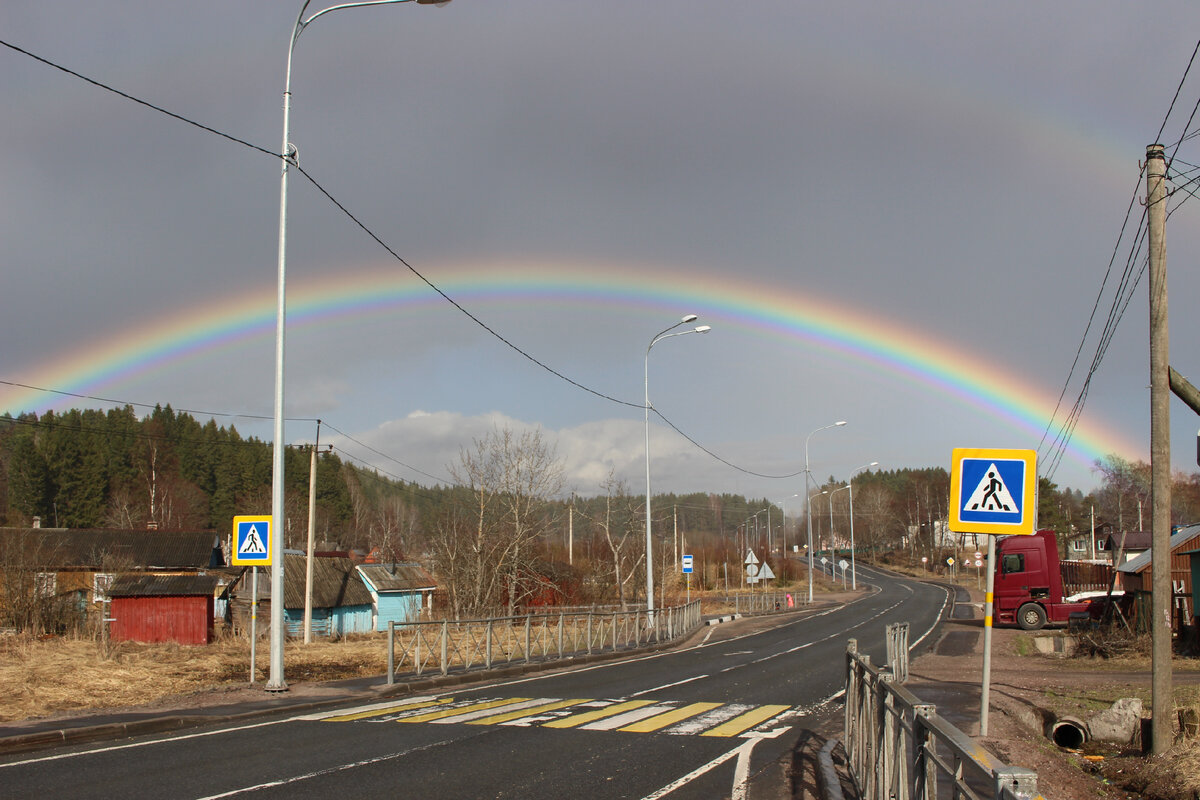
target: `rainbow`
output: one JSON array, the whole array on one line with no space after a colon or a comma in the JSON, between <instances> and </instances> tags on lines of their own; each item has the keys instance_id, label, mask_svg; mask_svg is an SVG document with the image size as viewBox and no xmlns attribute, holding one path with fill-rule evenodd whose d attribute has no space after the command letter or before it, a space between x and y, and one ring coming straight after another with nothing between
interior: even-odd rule
<instances>
[{"instance_id":1,"label":"rainbow","mask_svg":"<svg viewBox=\"0 0 1200 800\"><path fill-rule=\"evenodd\" d=\"M912 329L836 302L737 277L657 269L641 269L609 264L563 265L486 262L436 269L435 284L467 309L493 303L529 305L550 300L560 304L641 309L674 314L682 307L765 336L795 342L884 370L897 378L956 399L1039 439L1054 409L1054 397L1012 372L987 363ZM56 358L37 368L0 378L23 384L77 394L92 394L119 386L121 382L247 340L274 336L274 287L265 287L246 295L154 319ZM393 313L398 309L444 306L446 301L400 266L391 269L365 268L350 272L338 270L329 278L289 284L289 329ZM1087 466L1110 453L1135 454L1142 448L1125 437L1084 420L1076 430L1068 455ZM0 385L0 409L13 413L51 408L70 402L34 389Z\"/></svg>"}]
</instances>

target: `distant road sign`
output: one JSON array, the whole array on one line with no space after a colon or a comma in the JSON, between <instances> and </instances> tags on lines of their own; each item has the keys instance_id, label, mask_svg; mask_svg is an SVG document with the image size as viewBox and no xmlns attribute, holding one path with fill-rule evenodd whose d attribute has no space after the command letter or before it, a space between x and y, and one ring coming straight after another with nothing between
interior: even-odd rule
<instances>
[{"instance_id":1,"label":"distant road sign","mask_svg":"<svg viewBox=\"0 0 1200 800\"><path fill-rule=\"evenodd\" d=\"M950 529L956 532L1000 535L1033 533L1036 513L1036 491L1037 487L1036 454L1033 450L955 448L952 452Z\"/></svg>"},{"instance_id":2,"label":"distant road sign","mask_svg":"<svg viewBox=\"0 0 1200 800\"><path fill-rule=\"evenodd\" d=\"M233 536L231 562L234 565L271 566L271 516L235 516L233 522Z\"/></svg>"},{"instance_id":3,"label":"distant road sign","mask_svg":"<svg viewBox=\"0 0 1200 800\"><path fill-rule=\"evenodd\" d=\"M682 573L688 574L693 572L693 555L682 555Z\"/></svg>"}]
</instances>

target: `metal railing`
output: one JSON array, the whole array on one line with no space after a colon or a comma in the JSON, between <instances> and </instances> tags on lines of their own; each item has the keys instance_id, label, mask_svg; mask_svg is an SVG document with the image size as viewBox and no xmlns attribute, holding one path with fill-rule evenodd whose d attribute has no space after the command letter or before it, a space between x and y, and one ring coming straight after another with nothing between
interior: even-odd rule
<instances>
[{"instance_id":1,"label":"metal railing","mask_svg":"<svg viewBox=\"0 0 1200 800\"><path fill-rule=\"evenodd\" d=\"M749 592L741 594L734 594L723 597L709 597L704 601L708 606L720 605L730 607L737 613L750 614L793 610L808 603L802 592L770 591L772 592Z\"/></svg>"},{"instance_id":2,"label":"metal railing","mask_svg":"<svg viewBox=\"0 0 1200 800\"><path fill-rule=\"evenodd\" d=\"M1033 771L1000 763L963 732L938 715L935 705L923 702L899 684L890 668L871 666L869 655L857 653L857 640L850 639L847 648L847 666L844 741L850 772L865 800L936 800L938 795L971 800L1030 800L1041 797L1037 790L1037 775Z\"/></svg>"},{"instance_id":3,"label":"metal railing","mask_svg":"<svg viewBox=\"0 0 1200 800\"><path fill-rule=\"evenodd\" d=\"M388 624L388 683L392 685L398 672L410 672L418 677L431 671L446 675L452 670L490 669L496 666L536 661L545 662L600 652L621 650L670 641L689 634L701 625L700 600L688 604L661 609L648 614L646 610L566 612L471 620L420 621Z\"/></svg>"}]
</instances>

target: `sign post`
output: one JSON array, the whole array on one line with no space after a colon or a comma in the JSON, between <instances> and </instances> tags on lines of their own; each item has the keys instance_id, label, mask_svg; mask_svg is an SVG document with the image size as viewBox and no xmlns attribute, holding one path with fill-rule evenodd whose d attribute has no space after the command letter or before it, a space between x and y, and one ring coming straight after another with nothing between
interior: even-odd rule
<instances>
[{"instance_id":1,"label":"sign post","mask_svg":"<svg viewBox=\"0 0 1200 800\"><path fill-rule=\"evenodd\" d=\"M988 710L990 699L991 652L996 546L996 535L1030 535L1034 533L1037 504L1036 452L1032 450L955 448L952 453L950 504L950 529L957 533L980 533L989 535L985 602L983 672L981 693L980 736L988 736Z\"/></svg>"},{"instance_id":2,"label":"sign post","mask_svg":"<svg viewBox=\"0 0 1200 800\"><path fill-rule=\"evenodd\" d=\"M233 525L231 565L249 565L252 569L251 604L250 619L250 684L254 685L256 658L258 589L258 566L272 566L271 529L272 516L234 516Z\"/></svg>"},{"instance_id":3,"label":"sign post","mask_svg":"<svg viewBox=\"0 0 1200 800\"><path fill-rule=\"evenodd\" d=\"M682 572L686 575L687 598L687 602L690 603L690 577L693 571L693 556L689 554L684 554L682 557Z\"/></svg>"}]
</instances>

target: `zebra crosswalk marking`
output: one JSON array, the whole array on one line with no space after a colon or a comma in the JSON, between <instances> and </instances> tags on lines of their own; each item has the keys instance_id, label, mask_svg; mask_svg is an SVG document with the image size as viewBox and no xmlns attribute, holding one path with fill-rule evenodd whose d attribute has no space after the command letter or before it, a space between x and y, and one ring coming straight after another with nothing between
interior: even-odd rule
<instances>
[{"instance_id":1,"label":"zebra crosswalk marking","mask_svg":"<svg viewBox=\"0 0 1200 800\"><path fill-rule=\"evenodd\" d=\"M645 700L631 700L595 710L575 714L545 723L542 727L557 728L570 728L593 722L620 714L630 710L650 705L653 701Z\"/></svg>"},{"instance_id":2,"label":"zebra crosswalk marking","mask_svg":"<svg viewBox=\"0 0 1200 800\"><path fill-rule=\"evenodd\" d=\"M723 704L708 702L698 702L657 715L618 729L623 732L654 732L718 707Z\"/></svg>"},{"instance_id":3,"label":"zebra crosswalk marking","mask_svg":"<svg viewBox=\"0 0 1200 800\"><path fill-rule=\"evenodd\" d=\"M765 705L750 710L700 734L704 736L723 737L730 737L738 735L751 728L789 709L788 705Z\"/></svg>"},{"instance_id":4,"label":"zebra crosswalk marking","mask_svg":"<svg viewBox=\"0 0 1200 800\"><path fill-rule=\"evenodd\" d=\"M393 704L386 707L338 716L326 717L323 721L337 722L352 721L409 711L452 702L452 698L443 698L426 701L399 705Z\"/></svg>"},{"instance_id":5,"label":"zebra crosswalk marking","mask_svg":"<svg viewBox=\"0 0 1200 800\"><path fill-rule=\"evenodd\" d=\"M477 719L471 720L466 724L479 725L499 724L513 720L536 715L548 711L555 710L587 702L587 698L579 699L564 700L555 702L544 702L540 705Z\"/></svg>"},{"instance_id":6,"label":"zebra crosswalk marking","mask_svg":"<svg viewBox=\"0 0 1200 800\"><path fill-rule=\"evenodd\" d=\"M526 697L473 700L427 695L390 703L378 703L338 712L324 712L303 719L342 722L362 721L380 723L396 722L441 724L508 725L570 729L719 737L753 736L753 730L775 719L778 726L794 707L786 705L751 705L738 703L658 701L647 700L530 698Z\"/></svg>"},{"instance_id":7,"label":"zebra crosswalk marking","mask_svg":"<svg viewBox=\"0 0 1200 800\"><path fill-rule=\"evenodd\" d=\"M657 704L631 710L616 716L587 724L581 727L587 730L599 730L606 731L619 729L643 719L665 713L675 708L676 704Z\"/></svg>"},{"instance_id":8,"label":"zebra crosswalk marking","mask_svg":"<svg viewBox=\"0 0 1200 800\"><path fill-rule=\"evenodd\" d=\"M472 712L485 712L491 709L529 701L531 699L519 697L479 702L464 706L448 708L444 710L403 718L396 721L408 723L429 722L455 717L455 718L472 716ZM452 721L462 721L460 718Z\"/></svg>"}]
</instances>

